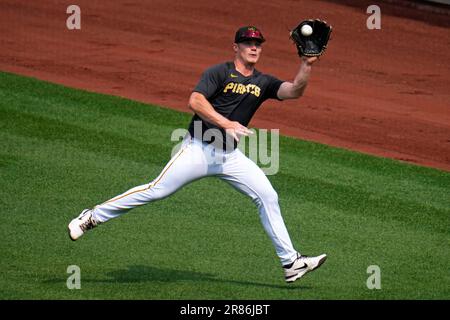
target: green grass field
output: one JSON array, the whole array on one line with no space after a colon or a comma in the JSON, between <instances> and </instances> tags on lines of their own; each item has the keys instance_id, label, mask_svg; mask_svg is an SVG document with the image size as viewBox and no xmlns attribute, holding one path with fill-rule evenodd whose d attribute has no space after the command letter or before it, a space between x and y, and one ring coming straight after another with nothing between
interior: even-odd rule
<instances>
[{"instance_id":1,"label":"green grass field","mask_svg":"<svg viewBox=\"0 0 450 320\"><path fill-rule=\"evenodd\" d=\"M141 207L92 231L75 243L67 237L67 223L82 210L155 178L168 160L174 143L169 140L173 128L187 128L190 115L115 97L81 91L0 72L0 177L1 181L0 250L0 299L450 299L450 173L406 164L285 137L280 138L280 172L269 177L278 193L285 221L294 243L303 253L312 255L326 252L329 257L323 267L291 285L284 284L282 271L271 243L260 224L257 210L249 199L216 178L207 178L188 185L170 198ZM81 268L81 290L70 290L66 287L67 269L72 264ZM366 285L369 265L378 265L381 270L381 290L369 290Z\"/></svg>"}]
</instances>

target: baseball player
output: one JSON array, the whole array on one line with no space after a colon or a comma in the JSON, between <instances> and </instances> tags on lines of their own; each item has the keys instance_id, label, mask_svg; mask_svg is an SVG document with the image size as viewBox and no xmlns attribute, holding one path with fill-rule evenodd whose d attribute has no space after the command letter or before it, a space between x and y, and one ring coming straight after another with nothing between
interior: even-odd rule
<instances>
[{"instance_id":1,"label":"baseball player","mask_svg":"<svg viewBox=\"0 0 450 320\"><path fill-rule=\"evenodd\" d=\"M302 57L299 69L292 82L279 80L275 77L258 71L255 66L261 56L262 44L265 40L260 30L252 26L246 26L237 30L233 44L234 60L213 66L204 72L189 99L189 107L195 113L189 126L189 132L184 139L180 150L174 155L161 172L159 176L149 183L134 188L90 209L86 209L68 225L69 235L72 240L77 240L88 230L119 216L136 207L167 197L192 181L208 176L215 176L226 181L236 189L250 197L258 208L262 224L274 246L283 268L286 282L292 282L320 266L327 259L325 254L314 257L303 256L294 248L282 217L277 194L263 171L236 147L241 136L246 136L253 133L247 127L254 114L263 102L268 99L282 100L299 98L305 90L311 70L312 65L318 57Z\"/></svg>"}]
</instances>

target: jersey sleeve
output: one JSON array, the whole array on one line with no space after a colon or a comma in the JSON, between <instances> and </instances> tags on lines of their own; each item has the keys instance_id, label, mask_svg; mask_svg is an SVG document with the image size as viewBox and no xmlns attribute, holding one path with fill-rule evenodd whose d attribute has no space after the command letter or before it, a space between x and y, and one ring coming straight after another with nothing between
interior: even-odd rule
<instances>
[{"instance_id":1,"label":"jersey sleeve","mask_svg":"<svg viewBox=\"0 0 450 320\"><path fill-rule=\"evenodd\" d=\"M193 92L198 92L204 95L208 99L214 96L218 91L222 90L225 79L224 80L224 75L226 72L224 64L220 64L207 69L202 75L200 80L196 86L193 90Z\"/></svg>"},{"instance_id":2,"label":"jersey sleeve","mask_svg":"<svg viewBox=\"0 0 450 320\"><path fill-rule=\"evenodd\" d=\"M279 89L281 85L284 81L280 80L277 78L273 76L269 75L267 75L267 78L268 82L267 87L265 91L265 99L276 99L281 101L283 99L280 99L277 95Z\"/></svg>"}]
</instances>

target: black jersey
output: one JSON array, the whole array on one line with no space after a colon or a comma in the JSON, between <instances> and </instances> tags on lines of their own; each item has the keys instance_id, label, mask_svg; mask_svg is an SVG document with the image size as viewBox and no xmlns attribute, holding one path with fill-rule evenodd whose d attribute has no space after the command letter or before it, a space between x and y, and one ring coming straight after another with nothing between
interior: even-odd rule
<instances>
[{"instance_id":1,"label":"black jersey","mask_svg":"<svg viewBox=\"0 0 450 320\"><path fill-rule=\"evenodd\" d=\"M198 92L204 95L218 113L232 121L237 121L243 125L247 126L254 114L262 103L268 99L278 99L277 93L282 81L270 75L261 73L255 69L252 75L247 77L242 75L237 71L233 62L227 62L213 66L206 70L203 74L199 82L193 91ZM227 150L234 149L237 145L231 136L226 137L224 130L208 122L201 119L198 115L194 115L190 124L189 129L191 136L209 143L214 143L215 146L223 148ZM213 132L207 132L208 129L217 129Z\"/></svg>"}]
</instances>

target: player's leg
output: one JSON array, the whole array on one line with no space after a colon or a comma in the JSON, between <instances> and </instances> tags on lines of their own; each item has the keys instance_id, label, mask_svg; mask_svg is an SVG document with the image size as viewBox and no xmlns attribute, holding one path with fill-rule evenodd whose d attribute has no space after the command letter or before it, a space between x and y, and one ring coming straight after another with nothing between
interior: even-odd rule
<instances>
[{"instance_id":1,"label":"player's leg","mask_svg":"<svg viewBox=\"0 0 450 320\"><path fill-rule=\"evenodd\" d=\"M218 176L230 183L234 188L250 197L257 206L262 224L266 232L274 244L276 252L280 259L282 264L288 264L295 260L297 253L293 246L282 216L278 200L278 195L262 170L239 150L235 150L227 159L223 165L223 172Z\"/></svg>"},{"instance_id":2,"label":"player's leg","mask_svg":"<svg viewBox=\"0 0 450 320\"><path fill-rule=\"evenodd\" d=\"M198 146L192 143L189 143L181 148L164 167L159 176L149 183L135 187L93 208L93 215L98 221L103 222L116 217L132 209L156 200L162 199L170 195L188 183L205 175L207 171L207 166L204 162L201 150L197 150Z\"/></svg>"},{"instance_id":3,"label":"player's leg","mask_svg":"<svg viewBox=\"0 0 450 320\"><path fill-rule=\"evenodd\" d=\"M293 282L307 273L316 269L328 258L325 254L315 257L309 257L300 255L294 248L283 220L278 202L278 196L264 172L252 161L243 154L240 150L235 150L227 159L223 166L223 171L219 176L228 182L239 191L251 197L259 210L261 222L274 245L282 264L286 282Z\"/></svg>"},{"instance_id":4,"label":"player's leg","mask_svg":"<svg viewBox=\"0 0 450 320\"><path fill-rule=\"evenodd\" d=\"M117 217L136 207L167 197L188 183L207 175L208 166L200 146L189 139L182 147L179 152L174 155L161 172L159 176L150 183L135 187L89 210L84 210L80 216L72 221L69 225L69 234L72 240L79 238L85 231L109 220Z\"/></svg>"}]
</instances>

